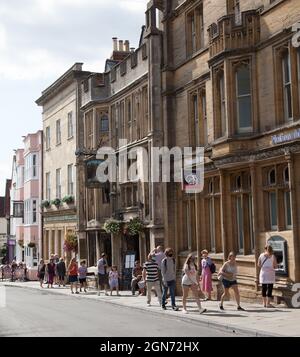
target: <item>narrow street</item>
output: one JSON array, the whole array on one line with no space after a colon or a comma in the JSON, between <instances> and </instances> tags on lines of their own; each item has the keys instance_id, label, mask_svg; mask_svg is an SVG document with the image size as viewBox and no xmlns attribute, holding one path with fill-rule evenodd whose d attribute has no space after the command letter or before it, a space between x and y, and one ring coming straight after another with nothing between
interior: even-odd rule
<instances>
[{"instance_id":1,"label":"narrow street","mask_svg":"<svg viewBox=\"0 0 300 357\"><path fill-rule=\"evenodd\" d=\"M7 288L7 308L0 308L0 337L80 337L156 337L160 336L171 337L209 337L234 336L232 334L207 328L200 325L173 319L164 316L160 317L126 308L114 306L100 301L85 300L54 294L48 291L32 291L27 289L13 288Z\"/></svg>"}]
</instances>

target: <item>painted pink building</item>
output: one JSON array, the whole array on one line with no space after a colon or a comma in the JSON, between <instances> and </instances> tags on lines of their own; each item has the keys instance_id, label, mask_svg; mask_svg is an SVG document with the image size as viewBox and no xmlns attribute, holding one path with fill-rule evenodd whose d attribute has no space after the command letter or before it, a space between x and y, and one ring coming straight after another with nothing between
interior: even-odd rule
<instances>
[{"instance_id":1,"label":"painted pink building","mask_svg":"<svg viewBox=\"0 0 300 357\"><path fill-rule=\"evenodd\" d=\"M11 256L19 262L24 260L23 247L22 249L24 238L23 213L24 191L24 149L17 149L13 158L12 173L12 178L10 194L10 198L11 202L10 207L11 211L10 228L10 241L9 245L11 246L12 252Z\"/></svg>"},{"instance_id":2,"label":"painted pink building","mask_svg":"<svg viewBox=\"0 0 300 357\"><path fill-rule=\"evenodd\" d=\"M41 219L40 208L42 193L42 131L39 131L34 134L28 134L24 139L24 193L23 197L24 205L24 218L23 222L24 240L24 260L28 267L36 266L40 254L39 250L41 246L41 230L42 224Z\"/></svg>"}]
</instances>

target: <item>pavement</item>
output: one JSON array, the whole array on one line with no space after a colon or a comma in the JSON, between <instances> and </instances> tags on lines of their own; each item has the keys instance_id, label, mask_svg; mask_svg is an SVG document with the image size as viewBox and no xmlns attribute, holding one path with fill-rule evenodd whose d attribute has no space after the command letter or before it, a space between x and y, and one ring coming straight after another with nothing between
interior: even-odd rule
<instances>
[{"instance_id":1,"label":"pavement","mask_svg":"<svg viewBox=\"0 0 300 357\"><path fill-rule=\"evenodd\" d=\"M78 295L72 295L69 288L62 288L54 287L54 289L40 288L39 283L35 282L0 282L0 287L3 286L43 291L54 295L58 294L67 296L71 299L79 299L83 301L88 299L126 308L154 315L182 321L195 323L210 329L222 330L229 333L234 333L246 336L250 336L265 337L269 336L288 337L300 337L300 309L292 309L278 305L273 308L265 308L261 305L257 304L242 303L241 305L247 311L237 311L234 301L229 301L224 303L225 311L219 311L219 302L215 301L202 302L202 306L207 309L207 313L200 315L197 310L196 304L191 298L188 302L188 314L183 314L182 311L175 312L168 307L167 311L163 311L160 307L156 298L152 297L151 308L146 305L146 297L142 296L132 296L130 291L120 291L121 296L116 296L115 291L113 296L105 296L102 291L100 297L94 290L90 290L86 293L82 293ZM182 302L180 297L177 297L177 305L182 309Z\"/></svg>"}]
</instances>

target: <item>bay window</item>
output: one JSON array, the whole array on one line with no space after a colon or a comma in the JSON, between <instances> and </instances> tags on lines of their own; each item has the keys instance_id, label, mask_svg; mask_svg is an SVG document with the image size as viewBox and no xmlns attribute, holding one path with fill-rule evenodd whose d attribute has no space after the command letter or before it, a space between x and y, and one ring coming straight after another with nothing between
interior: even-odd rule
<instances>
[{"instance_id":1,"label":"bay window","mask_svg":"<svg viewBox=\"0 0 300 357\"><path fill-rule=\"evenodd\" d=\"M237 132L242 133L252 131L253 127L252 122L252 106L251 83L251 78L250 69L248 64L243 64L238 66L235 73L236 75L236 87L237 109Z\"/></svg>"}]
</instances>

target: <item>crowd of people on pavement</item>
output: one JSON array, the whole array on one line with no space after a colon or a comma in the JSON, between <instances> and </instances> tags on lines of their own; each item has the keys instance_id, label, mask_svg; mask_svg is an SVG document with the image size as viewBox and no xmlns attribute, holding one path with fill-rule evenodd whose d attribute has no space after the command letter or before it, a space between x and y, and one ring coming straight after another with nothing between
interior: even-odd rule
<instances>
[{"instance_id":1,"label":"crowd of people on pavement","mask_svg":"<svg viewBox=\"0 0 300 357\"><path fill-rule=\"evenodd\" d=\"M28 269L25 263L21 262L17 263L16 260L12 260L11 264L2 264L0 267L0 272L1 280L8 279L12 281L12 282L16 280L23 281L27 281L28 279Z\"/></svg>"},{"instance_id":2,"label":"crowd of people on pavement","mask_svg":"<svg viewBox=\"0 0 300 357\"><path fill-rule=\"evenodd\" d=\"M245 311L240 304L240 296L237 278L238 274L238 267L235 252L230 252L226 261L218 272L207 250L202 250L198 267L196 257L190 253L183 264L181 281L183 313L188 314L187 302L190 291L196 302L200 315L208 311L203 307L201 302L211 300L213 288L213 274L217 272L217 277L224 289L219 306L220 310L224 311L224 301L230 299L230 289L233 289L238 311ZM134 296L138 290L139 296L146 296L147 306L151 306L153 291L156 296L159 304L164 311L169 299L171 299L171 308L175 311L179 310L176 301L175 291L176 291L177 264L173 248L164 249L158 245L148 256L146 262L142 265L140 261L136 261L132 273L131 289ZM48 289L56 285L65 287L68 282L72 294L86 293L88 288L87 280L88 270L85 259L78 264L76 258L71 259L70 263L67 267L64 259L52 253L47 263L41 258L38 268L37 277L42 289L46 283ZM274 308L271 303L277 263L272 247L267 245L264 252L259 256L258 265L260 272L259 279L262 289L263 307L268 308ZM97 263L97 281L98 297L102 290L106 296L111 295L116 291L116 295L120 296L120 288L119 284L121 277L117 266L109 267L107 256L104 252ZM15 261L10 265L13 272L20 266Z\"/></svg>"}]
</instances>

